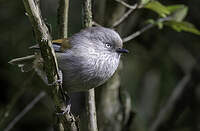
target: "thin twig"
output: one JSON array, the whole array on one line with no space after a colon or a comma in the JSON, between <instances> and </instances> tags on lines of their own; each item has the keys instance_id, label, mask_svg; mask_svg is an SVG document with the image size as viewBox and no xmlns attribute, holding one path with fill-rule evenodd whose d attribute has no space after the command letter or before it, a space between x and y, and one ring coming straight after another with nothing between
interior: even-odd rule
<instances>
[{"instance_id":1,"label":"thin twig","mask_svg":"<svg viewBox=\"0 0 200 131\"><path fill-rule=\"evenodd\" d=\"M120 19L115 22L114 23L111 27L113 28L121 24L132 12L138 8L138 4L137 3L133 5L130 5L121 0L114 0L117 2L130 9L120 18Z\"/></svg>"},{"instance_id":2,"label":"thin twig","mask_svg":"<svg viewBox=\"0 0 200 131\"><path fill-rule=\"evenodd\" d=\"M102 27L103 26L98 23L94 21L92 21L92 25L94 26L98 26Z\"/></svg>"},{"instance_id":3,"label":"thin twig","mask_svg":"<svg viewBox=\"0 0 200 131\"><path fill-rule=\"evenodd\" d=\"M33 108L35 104L39 102L39 101L47 94L43 91L39 93L26 107L16 116L4 130L4 131L8 131L12 129L17 122L28 112Z\"/></svg>"},{"instance_id":4,"label":"thin twig","mask_svg":"<svg viewBox=\"0 0 200 131\"><path fill-rule=\"evenodd\" d=\"M149 24L147 25L141 29L130 35L122 39L124 44L126 42L127 42L133 39L142 34L142 33L155 26L155 24Z\"/></svg>"},{"instance_id":5,"label":"thin twig","mask_svg":"<svg viewBox=\"0 0 200 131\"><path fill-rule=\"evenodd\" d=\"M67 38L68 36L68 16L69 4L69 0L59 0L59 5L57 14L58 18L58 25L59 33L58 31L59 36L57 37L62 38ZM62 131L66 129L63 128L64 126L60 119L55 114L54 116L54 130L58 131ZM60 89L62 93L63 92L64 92L62 88ZM71 107L68 104L69 108ZM65 97L67 96L62 96Z\"/></svg>"},{"instance_id":6,"label":"thin twig","mask_svg":"<svg viewBox=\"0 0 200 131\"><path fill-rule=\"evenodd\" d=\"M67 38L68 34L68 14L69 4L69 0L59 0L58 16L58 25L60 30L59 32L60 36L58 37L63 38Z\"/></svg>"},{"instance_id":7,"label":"thin twig","mask_svg":"<svg viewBox=\"0 0 200 131\"><path fill-rule=\"evenodd\" d=\"M117 2L128 8L135 10L137 8L138 4L130 5L125 2L121 0L114 0Z\"/></svg>"},{"instance_id":8,"label":"thin twig","mask_svg":"<svg viewBox=\"0 0 200 131\"><path fill-rule=\"evenodd\" d=\"M127 18L128 18L128 16L135 10L133 9L129 9L119 20L115 21L113 25L110 27L114 28L119 25Z\"/></svg>"},{"instance_id":9,"label":"thin twig","mask_svg":"<svg viewBox=\"0 0 200 131\"><path fill-rule=\"evenodd\" d=\"M95 97L95 93L94 88L87 91L86 96L86 108L88 123L88 131L98 131L97 124L96 114ZM90 27L91 27L93 23L92 18L92 0L84 0L84 6L83 4L84 14L84 26L85 28Z\"/></svg>"},{"instance_id":10,"label":"thin twig","mask_svg":"<svg viewBox=\"0 0 200 131\"><path fill-rule=\"evenodd\" d=\"M29 18L34 29L36 39L40 47L42 57L44 61L44 67L48 80L48 82L52 84L51 92L52 94L52 98L54 102L56 110L56 112L61 113L66 111L67 110L67 106L64 98L63 97L62 84L58 82L60 78L59 73L57 61L54 50L52 46L51 37L49 33L48 29L45 24L43 19L42 18L39 6L39 0L23 0L24 5ZM71 113L65 113L62 115L58 115L58 117L62 124L65 130L73 131L77 131L78 129L76 121L74 117Z\"/></svg>"},{"instance_id":11,"label":"thin twig","mask_svg":"<svg viewBox=\"0 0 200 131\"><path fill-rule=\"evenodd\" d=\"M197 62L192 68L190 72L191 73L186 74L183 78L179 83L172 93L172 94L166 104L160 111L157 116L157 118L153 122L150 128L149 127L150 131L159 131L157 130L168 131L172 129L169 129L175 125L173 124L177 122L175 121L180 117L181 113L183 113L185 108L191 105L191 99L193 95L199 84L200 70L199 66L200 62L198 59Z\"/></svg>"},{"instance_id":12,"label":"thin twig","mask_svg":"<svg viewBox=\"0 0 200 131\"><path fill-rule=\"evenodd\" d=\"M173 108L177 102L177 101L183 93L183 92L187 87L186 85L190 82L191 78L190 75L186 75L181 81L175 89L172 94L166 105L167 106L164 106L158 114L158 116L152 125L152 128L151 126L150 131L154 131L158 130L158 129L161 123L162 124L164 122L167 116L167 112L168 113L173 110Z\"/></svg>"},{"instance_id":13,"label":"thin twig","mask_svg":"<svg viewBox=\"0 0 200 131\"><path fill-rule=\"evenodd\" d=\"M16 104L20 98L24 93L27 89L28 91L27 85L30 81L30 79L31 81L35 73L34 71L23 83L24 84L20 85L20 90L17 92L15 94L12 98L11 100L7 105L4 110L6 111L2 113L4 114L1 116L0 125L1 127L0 128L1 130L3 125L4 126L6 122L11 118L9 117L10 115L13 111L15 108L13 107L17 105Z\"/></svg>"},{"instance_id":14,"label":"thin twig","mask_svg":"<svg viewBox=\"0 0 200 131\"><path fill-rule=\"evenodd\" d=\"M140 5L136 3L137 4L131 5L127 3L122 0L115 0L115 1L128 8L130 9L118 20L111 26L113 28L121 24L134 10L138 9L143 8L144 5Z\"/></svg>"},{"instance_id":15,"label":"thin twig","mask_svg":"<svg viewBox=\"0 0 200 131\"><path fill-rule=\"evenodd\" d=\"M123 41L124 43L129 41L135 38L143 33L149 29L150 29L155 26L157 25L157 23L161 22L159 23L163 22L168 21L172 18L171 17L167 17L165 18L160 18L156 21L158 22L151 23L145 26L141 29L130 35L124 38L123 37Z\"/></svg>"}]
</instances>

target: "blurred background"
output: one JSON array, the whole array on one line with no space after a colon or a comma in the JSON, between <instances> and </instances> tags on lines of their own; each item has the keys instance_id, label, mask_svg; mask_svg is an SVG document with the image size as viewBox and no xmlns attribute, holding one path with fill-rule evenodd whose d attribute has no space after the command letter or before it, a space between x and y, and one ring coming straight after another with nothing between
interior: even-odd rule
<instances>
[{"instance_id":1,"label":"blurred background","mask_svg":"<svg viewBox=\"0 0 200 131\"><path fill-rule=\"evenodd\" d=\"M137 131L159 130L180 131L200 131L200 91L198 82L199 78L198 66L200 46L200 36L186 32L177 32L168 27L161 29L154 27L143 33L136 38L123 45L131 52L122 57L122 66L118 74L120 81L120 86L130 97L130 111L132 115L127 120L126 126L130 126L127 129L122 127L124 131L132 130ZM0 79L1 83L0 100L0 113L2 120L0 123L0 130L3 130L25 107L28 104L42 91L48 90L40 78L32 72L25 73L21 73L19 68L8 64L11 59L28 55L32 53L27 48L36 43L31 25L28 18L25 14L25 10L22 1L4 0L0 0L0 66ZM16 131L28 130L31 131L37 131L52 130L53 117L53 104L50 98L45 96L22 118L18 122L11 130ZM125 21L116 28L123 38L135 32L145 26L148 19L158 19L157 14L147 9L139 9L130 14ZM122 14L128 10L113 0L102 0L94 2L94 20L100 24L109 27L115 19L113 14ZM57 15L58 1L44 0L41 3L42 15L50 29L53 39L58 38L57 21ZM80 0L71 0L69 8L69 36L80 31L82 23L82 4ZM183 4L189 7L188 13L185 20L191 22L200 30L200 24L199 10L200 0L172 0L166 0L161 3L166 5L179 4ZM98 93L106 90L97 89L97 100L102 99ZM132 5L139 1L126 1Z\"/></svg>"}]
</instances>

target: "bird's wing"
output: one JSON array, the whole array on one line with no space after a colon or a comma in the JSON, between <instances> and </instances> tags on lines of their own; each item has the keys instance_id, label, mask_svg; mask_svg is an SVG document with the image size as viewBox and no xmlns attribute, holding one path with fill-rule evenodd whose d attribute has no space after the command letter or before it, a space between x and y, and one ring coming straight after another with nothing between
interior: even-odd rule
<instances>
[{"instance_id":1,"label":"bird's wing","mask_svg":"<svg viewBox=\"0 0 200 131\"><path fill-rule=\"evenodd\" d=\"M54 52L63 52L68 49L72 47L71 46L68 39L65 38L63 39L52 40L54 50L56 51ZM30 47L28 48L30 49L39 50L40 48L38 44L35 45Z\"/></svg>"},{"instance_id":2,"label":"bird's wing","mask_svg":"<svg viewBox=\"0 0 200 131\"><path fill-rule=\"evenodd\" d=\"M66 50L71 48L71 46L69 40L66 38L61 39L53 40L52 43L60 46L60 52L64 52Z\"/></svg>"}]
</instances>

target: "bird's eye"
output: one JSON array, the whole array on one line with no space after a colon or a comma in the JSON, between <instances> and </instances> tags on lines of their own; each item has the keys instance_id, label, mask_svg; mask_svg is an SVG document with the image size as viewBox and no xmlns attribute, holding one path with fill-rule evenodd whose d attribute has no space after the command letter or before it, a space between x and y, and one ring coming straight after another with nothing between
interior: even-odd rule
<instances>
[{"instance_id":1,"label":"bird's eye","mask_svg":"<svg viewBox=\"0 0 200 131\"><path fill-rule=\"evenodd\" d=\"M106 43L105 45L108 49L109 48L112 46L110 43Z\"/></svg>"}]
</instances>

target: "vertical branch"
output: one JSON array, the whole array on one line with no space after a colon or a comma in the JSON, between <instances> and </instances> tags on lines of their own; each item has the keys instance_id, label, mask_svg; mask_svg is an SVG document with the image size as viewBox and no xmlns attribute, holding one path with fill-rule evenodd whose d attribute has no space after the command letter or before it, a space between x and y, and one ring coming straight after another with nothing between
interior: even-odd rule
<instances>
[{"instance_id":1,"label":"vertical branch","mask_svg":"<svg viewBox=\"0 0 200 131\"><path fill-rule=\"evenodd\" d=\"M129 96L127 94L125 89L121 85L119 72L122 70L123 66L122 62L121 62L117 71L113 76L101 89L96 89L98 90L98 94L97 98L98 102L98 107L97 112L99 117L98 122L100 131L111 131L109 130L120 131L125 130L127 131L130 126L130 122L132 121L133 117L131 109L131 104ZM126 7L121 4L116 3L116 2L111 0L107 0L106 3L105 24L106 26L111 27L112 27L117 20L117 24L124 20L124 18L120 20L125 13L126 9ZM121 29L120 27L119 30Z\"/></svg>"},{"instance_id":2,"label":"vertical branch","mask_svg":"<svg viewBox=\"0 0 200 131\"><path fill-rule=\"evenodd\" d=\"M85 28L93 26L92 25L92 1L90 0L84 0L83 10L84 12L84 21L83 19L84 23L84 26Z\"/></svg>"},{"instance_id":3,"label":"vertical branch","mask_svg":"<svg viewBox=\"0 0 200 131\"><path fill-rule=\"evenodd\" d=\"M88 123L88 131L98 131L97 125L96 112L95 98L95 94L94 89L90 89L86 94L86 108ZM84 27L91 27L92 25L92 1L90 0L84 0L83 11L84 9Z\"/></svg>"},{"instance_id":4,"label":"vertical branch","mask_svg":"<svg viewBox=\"0 0 200 131\"><path fill-rule=\"evenodd\" d=\"M59 37L63 38L67 38L68 36L68 16L69 4L69 0L59 0L58 16L58 23L59 33Z\"/></svg>"},{"instance_id":5,"label":"vertical branch","mask_svg":"<svg viewBox=\"0 0 200 131\"><path fill-rule=\"evenodd\" d=\"M88 125L88 131L98 131L97 124L96 112L95 99L95 93L94 89L89 89L91 90L87 91L86 96L86 109L87 113Z\"/></svg>"},{"instance_id":6,"label":"vertical branch","mask_svg":"<svg viewBox=\"0 0 200 131\"><path fill-rule=\"evenodd\" d=\"M61 113L65 111L66 111L67 107L63 97L61 87L61 83L56 82L59 80L59 76L58 71L59 73L57 61L54 50L52 46L51 37L48 30L47 26L45 24L43 19L42 18L39 6L39 0L23 0L24 5L28 16L31 23L34 29L36 39L40 47L41 54L44 61L44 66L45 72L47 76L49 84L50 83L52 83L52 90L51 92L54 103L55 104L56 112ZM62 115L59 115L58 117L61 122L64 129L65 130L73 131L77 131L78 130L75 119L71 113L66 113Z\"/></svg>"},{"instance_id":7,"label":"vertical branch","mask_svg":"<svg viewBox=\"0 0 200 131\"><path fill-rule=\"evenodd\" d=\"M67 38L68 36L68 16L69 4L69 0L59 0L59 4L57 16L58 16L58 27L59 31L58 33L60 38ZM78 130L74 116L71 113L67 115L69 116L67 120L70 121L71 117L72 118L72 122L71 124L69 123L67 128L64 128L65 131L66 129L71 131L72 130ZM63 127L63 123L60 121L62 120L58 118L56 121L58 123L55 123L55 128L60 131L64 129L62 128L67 125L64 125ZM66 121L65 119L61 119L64 121Z\"/></svg>"}]
</instances>

